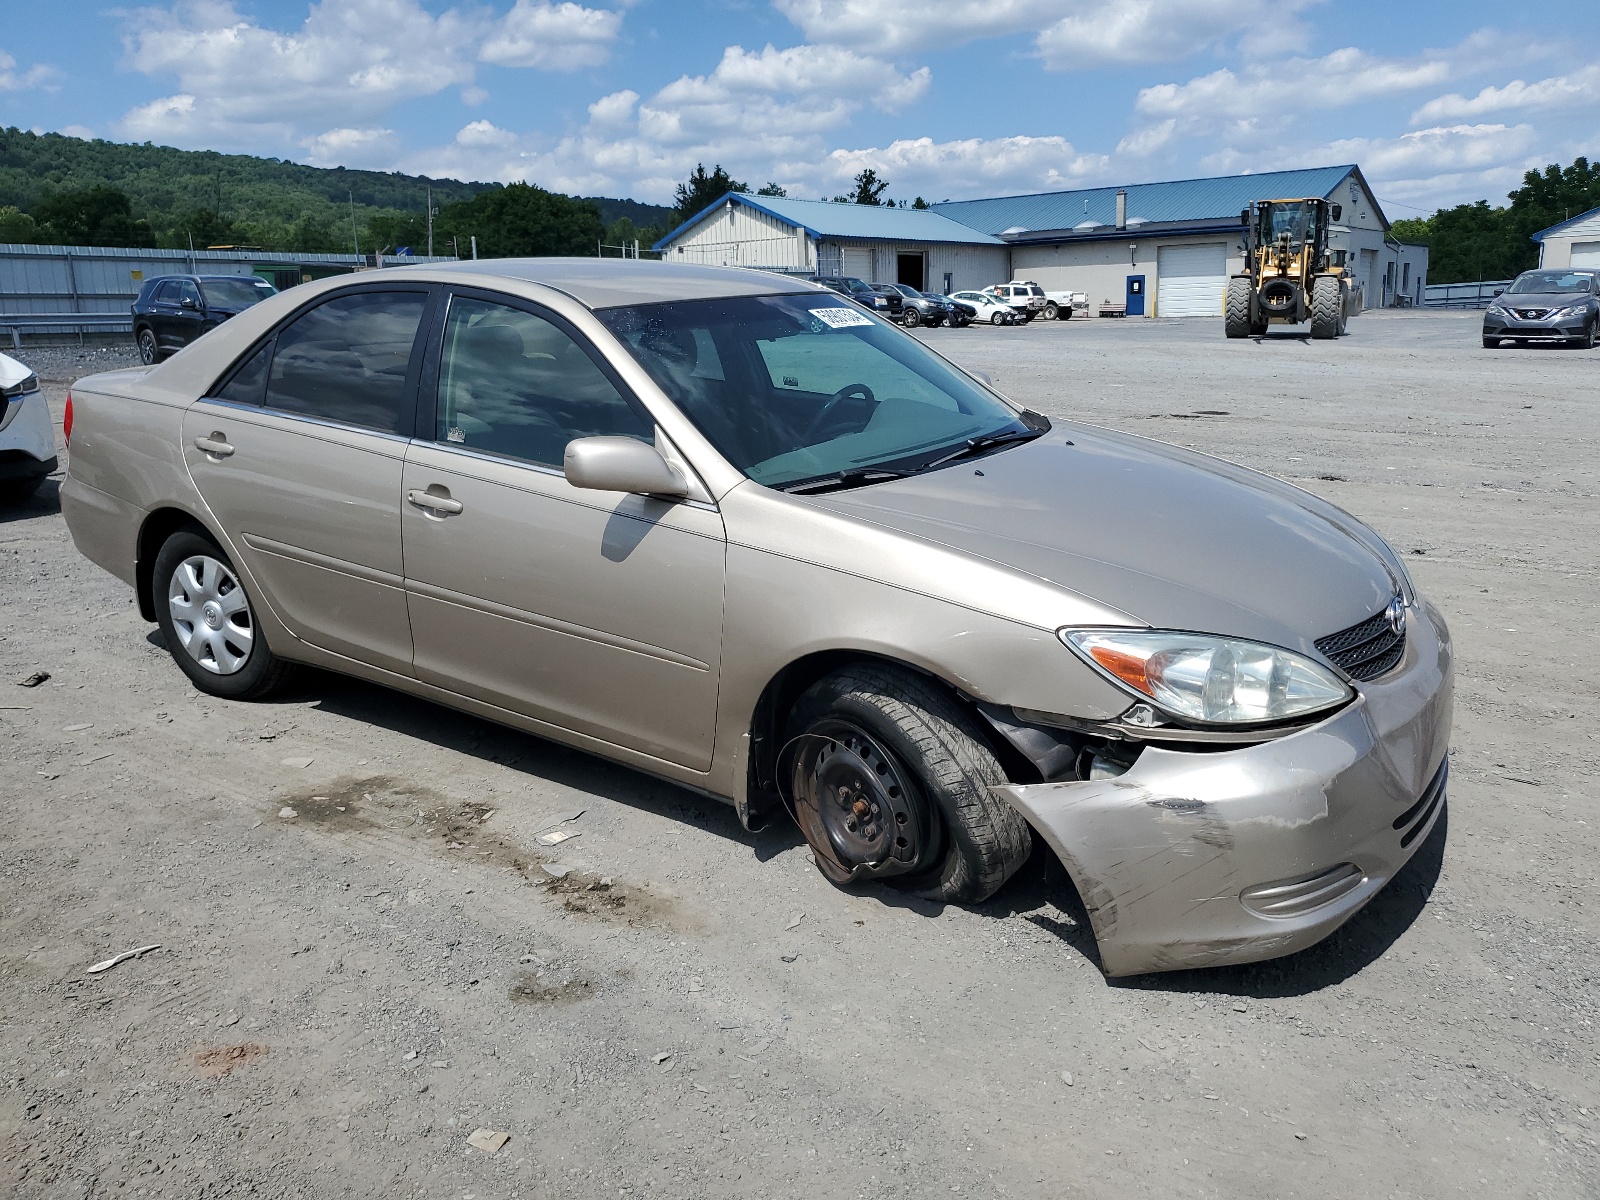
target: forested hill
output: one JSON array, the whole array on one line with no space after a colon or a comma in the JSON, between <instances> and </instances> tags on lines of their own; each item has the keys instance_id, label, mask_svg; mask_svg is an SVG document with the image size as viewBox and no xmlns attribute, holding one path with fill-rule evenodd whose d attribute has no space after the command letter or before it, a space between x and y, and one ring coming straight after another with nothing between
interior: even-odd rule
<instances>
[{"instance_id":1,"label":"forested hill","mask_svg":"<svg viewBox=\"0 0 1600 1200\"><path fill-rule=\"evenodd\" d=\"M339 168L318 168L276 159L139 144L127 144L0 128L0 209L32 214L54 197L108 187L126 196L132 223L161 245L245 241L266 247L301 250L349 250L352 199L358 231L389 228L424 215L429 187L436 208L464 202L501 185ZM665 224L669 208L627 200L592 198L606 226L625 216L638 226Z\"/></svg>"}]
</instances>

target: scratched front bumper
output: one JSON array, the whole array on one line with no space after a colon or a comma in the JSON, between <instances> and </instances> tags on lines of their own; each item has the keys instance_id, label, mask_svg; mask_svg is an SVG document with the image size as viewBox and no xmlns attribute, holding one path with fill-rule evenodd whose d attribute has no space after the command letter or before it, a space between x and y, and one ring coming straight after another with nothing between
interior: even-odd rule
<instances>
[{"instance_id":1,"label":"scratched front bumper","mask_svg":"<svg viewBox=\"0 0 1600 1200\"><path fill-rule=\"evenodd\" d=\"M1377 683L1360 684L1358 699L1323 723L1277 740L1232 751L1195 753L1147 747L1129 771L1109 780L1006 786L1002 792L1049 843L1072 876L1089 913L1106 975L1113 976L1256 961L1296 952L1328 936L1370 900L1421 846L1444 809L1443 773L1451 722L1453 674L1448 630L1433 606L1421 601L1410 613L1406 654L1396 669ZM1291 904L1292 915L1261 915L1241 899L1269 884L1316 889L1325 878L1333 898L1309 909Z\"/></svg>"}]
</instances>

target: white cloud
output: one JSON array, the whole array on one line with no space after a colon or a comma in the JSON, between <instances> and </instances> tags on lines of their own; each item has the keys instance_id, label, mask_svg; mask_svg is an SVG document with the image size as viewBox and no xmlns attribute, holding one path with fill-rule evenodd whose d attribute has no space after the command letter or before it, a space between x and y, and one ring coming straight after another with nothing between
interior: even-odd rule
<instances>
[{"instance_id":1,"label":"white cloud","mask_svg":"<svg viewBox=\"0 0 1600 1200\"><path fill-rule=\"evenodd\" d=\"M470 123L457 132L455 141L458 145L466 147L488 147L493 146L504 147L515 143L519 139L515 133L495 126L489 120L479 120Z\"/></svg>"},{"instance_id":2,"label":"white cloud","mask_svg":"<svg viewBox=\"0 0 1600 1200\"><path fill-rule=\"evenodd\" d=\"M376 167L391 161L398 144L393 130L385 128L336 128L302 140L301 144L306 150L306 161L317 166Z\"/></svg>"},{"instance_id":3,"label":"white cloud","mask_svg":"<svg viewBox=\"0 0 1600 1200\"><path fill-rule=\"evenodd\" d=\"M1110 163L1106 156L1080 153L1067 139L1058 136L1036 137L1016 136L991 139L963 139L937 143L928 137L898 140L885 147L853 150L835 149L820 163L780 164L779 171L822 183L829 191L846 183L862 170L870 167L890 182L894 197L908 199L917 193L931 199L1012 192L1040 191L1076 187L1104 177Z\"/></svg>"},{"instance_id":4,"label":"white cloud","mask_svg":"<svg viewBox=\"0 0 1600 1200\"><path fill-rule=\"evenodd\" d=\"M125 64L146 75L176 75L178 92L130 110L123 122L125 134L186 144L241 146L256 149L300 142L330 124L370 123L401 102L459 86L468 105L488 98L473 80L479 56L494 63L566 68L593 64L616 35L619 14L572 4L519 3L501 20L478 8L449 8L435 16L418 0L318 0L297 30L281 32L240 14L229 0L178 0L169 8L144 8L128 15Z\"/></svg>"},{"instance_id":5,"label":"white cloud","mask_svg":"<svg viewBox=\"0 0 1600 1200\"><path fill-rule=\"evenodd\" d=\"M591 125L600 128L612 128L625 126L633 117L640 94L630 89L620 91L606 95L588 106L588 112Z\"/></svg>"},{"instance_id":6,"label":"white cloud","mask_svg":"<svg viewBox=\"0 0 1600 1200\"><path fill-rule=\"evenodd\" d=\"M61 128L58 132L64 135L87 141L94 140L97 136L92 129L78 124L69 124Z\"/></svg>"},{"instance_id":7,"label":"white cloud","mask_svg":"<svg viewBox=\"0 0 1600 1200\"><path fill-rule=\"evenodd\" d=\"M842 45L868 53L897 54L932 49L948 49L976 40L1033 33L1036 50L1048 68L1063 69L1094 64L1177 60L1240 37L1247 52L1258 54L1302 48L1307 35L1296 14L1317 0L939 0L919 5L887 4L880 0L776 0L777 7L813 41Z\"/></svg>"},{"instance_id":8,"label":"white cloud","mask_svg":"<svg viewBox=\"0 0 1600 1200\"><path fill-rule=\"evenodd\" d=\"M1486 86L1470 98L1454 93L1441 96L1421 106L1411 117L1415 124L1468 119L1507 111L1550 111L1585 108L1600 111L1600 64L1592 64L1570 75L1557 76L1530 83L1517 79L1502 87Z\"/></svg>"},{"instance_id":9,"label":"white cloud","mask_svg":"<svg viewBox=\"0 0 1600 1200\"><path fill-rule=\"evenodd\" d=\"M481 47L480 60L503 66L533 67L551 70L574 70L604 63L622 26L622 13L607 10L587 8L571 2L553 4L540 0L519 0Z\"/></svg>"},{"instance_id":10,"label":"white cloud","mask_svg":"<svg viewBox=\"0 0 1600 1200\"><path fill-rule=\"evenodd\" d=\"M0 92L29 90L48 84L56 73L53 67L43 64L36 64L24 70L19 69L15 57L0 50Z\"/></svg>"},{"instance_id":11,"label":"white cloud","mask_svg":"<svg viewBox=\"0 0 1600 1200\"><path fill-rule=\"evenodd\" d=\"M1384 59L1350 46L1316 59L1294 58L1246 67L1237 73L1226 67L1183 84L1165 83L1139 90L1135 110L1147 116L1187 118L1254 118L1304 112L1320 112L1390 94L1441 84L1451 75L1451 63L1437 56L1408 59Z\"/></svg>"}]
</instances>

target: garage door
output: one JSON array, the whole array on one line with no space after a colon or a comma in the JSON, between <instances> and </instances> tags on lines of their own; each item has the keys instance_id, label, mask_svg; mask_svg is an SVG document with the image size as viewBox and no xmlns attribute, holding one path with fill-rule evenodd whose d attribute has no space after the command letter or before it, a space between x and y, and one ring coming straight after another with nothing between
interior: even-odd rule
<instances>
[{"instance_id":1,"label":"garage door","mask_svg":"<svg viewBox=\"0 0 1600 1200\"><path fill-rule=\"evenodd\" d=\"M1574 242L1571 248L1571 267L1600 268L1600 241L1592 242Z\"/></svg>"},{"instance_id":2,"label":"garage door","mask_svg":"<svg viewBox=\"0 0 1600 1200\"><path fill-rule=\"evenodd\" d=\"M1162 317L1202 316L1216 317L1222 314L1227 281L1225 243L1205 245L1162 247L1158 249L1158 291L1156 315Z\"/></svg>"},{"instance_id":3,"label":"garage door","mask_svg":"<svg viewBox=\"0 0 1600 1200\"><path fill-rule=\"evenodd\" d=\"M856 277L868 282L874 282L873 253L871 249L847 248L843 252L843 274L848 277Z\"/></svg>"}]
</instances>

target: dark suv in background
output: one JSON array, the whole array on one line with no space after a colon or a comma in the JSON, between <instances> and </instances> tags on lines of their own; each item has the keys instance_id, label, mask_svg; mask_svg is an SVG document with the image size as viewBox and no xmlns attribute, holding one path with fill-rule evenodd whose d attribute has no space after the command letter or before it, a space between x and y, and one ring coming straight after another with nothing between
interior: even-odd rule
<instances>
[{"instance_id":1,"label":"dark suv in background","mask_svg":"<svg viewBox=\"0 0 1600 1200\"><path fill-rule=\"evenodd\" d=\"M905 284L893 284L881 283L873 285L875 291L888 295L899 295L902 301L900 321L907 328L913 328L920 324L937 327L950 318L951 310L948 300L944 297L923 293Z\"/></svg>"},{"instance_id":2,"label":"dark suv in background","mask_svg":"<svg viewBox=\"0 0 1600 1200\"><path fill-rule=\"evenodd\" d=\"M891 319L898 319L902 308L902 299L898 293L887 295L879 292L871 285L858 278L843 276L833 277L817 276L813 281L848 297L865 307L876 312L889 315Z\"/></svg>"},{"instance_id":3,"label":"dark suv in background","mask_svg":"<svg viewBox=\"0 0 1600 1200\"><path fill-rule=\"evenodd\" d=\"M214 327L277 291L269 282L254 275L201 276L197 275L164 275L146 280L132 306L134 336L142 362L153 365L179 350Z\"/></svg>"}]
</instances>

